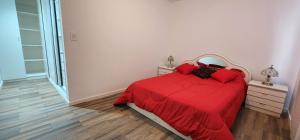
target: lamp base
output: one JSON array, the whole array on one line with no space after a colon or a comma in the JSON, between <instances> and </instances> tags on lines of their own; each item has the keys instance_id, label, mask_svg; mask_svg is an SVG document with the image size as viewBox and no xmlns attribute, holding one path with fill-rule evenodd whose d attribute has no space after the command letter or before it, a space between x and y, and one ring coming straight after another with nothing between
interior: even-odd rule
<instances>
[{"instance_id":1,"label":"lamp base","mask_svg":"<svg viewBox=\"0 0 300 140\"><path fill-rule=\"evenodd\" d=\"M273 84L274 83L270 82L263 81L262 84L268 86L273 86Z\"/></svg>"},{"instance_id":2,"label":"lamp base","mask_svg":"<svg viewBox=\"0 0 300 140\"><path fill-rule=\"evenodd\" d=\"M172 63L168 63L166 66L169 68L173 68L175 65Z\"/></svg>"}]
</instances>

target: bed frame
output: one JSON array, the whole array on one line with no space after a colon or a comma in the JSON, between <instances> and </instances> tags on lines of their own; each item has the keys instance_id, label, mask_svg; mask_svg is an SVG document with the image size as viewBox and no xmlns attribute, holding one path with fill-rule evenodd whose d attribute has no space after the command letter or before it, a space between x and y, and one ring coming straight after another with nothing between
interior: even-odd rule
<instances>
[{"instance_id":1,"label":"bed frame","mask_svg":"<svg viewBox=\"0 0 300 140\"><path fill-rule=\"evenodd\" d=\"M142 114L151 120L157 123L163 127L167 129L180 137L186 140L191 140L193 139L189 136L186 136L179 132L167 123L154 114L145 110L140 108L133 103L127 103L128 106L138 112ZM216 58L223 61L226 65L226 68L229 69L233 68L242 70L245 74L245 80L247 84L251 79L251 73L244 67L233 63L228 59L225 58L225 57L215 54L205 54L191 60L187 60L182 63L198 64L197 63L201 58L210 57Z\"/></svg>"},{"instance_id":2,"label":"bed frame","mask_svg":"<svg viewBox=\"0 0 300 140\"><path fill-rule=\"evenodd\" d=\"M243 66L236 64L233 63L233 62L226 58L222 56L215 54L205 54L200 56L195 58L196 59L188 60L184 61L184 63L188 63L192 64L197 65L197 63L200 59L208 57L212 57L220 60L224 62L226 66L226 69L230 69L232 68L239 69L243 71L245 75L245 80L247 84L251 79L251 75L250 71Z\"/></svg>"}]
</instances>

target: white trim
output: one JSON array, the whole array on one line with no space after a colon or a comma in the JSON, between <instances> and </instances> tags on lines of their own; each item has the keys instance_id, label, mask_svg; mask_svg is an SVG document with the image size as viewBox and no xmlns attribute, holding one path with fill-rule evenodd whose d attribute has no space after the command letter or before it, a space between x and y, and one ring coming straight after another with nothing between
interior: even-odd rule
<instances>
[{"instance_id":1,"label":"white trim","mask_svg":"<svg viewBox=\"0 0 300 140\"><path fill-rule=\"evenodd\" d=\"M128 106L133 109L145 116L151 120L155 122L172 132L184 139L187 140L191 140L193 139L189 136L186 136L179 132L167 123L154 114L145 110L140 108L133 103L127 103Z\"/></svg>"},{"instance_id":2,"label":"white trim","mask_svg":"<svg viewBox=\"0 0 300 140\"><path fill-rule=\"evenodd\" d=\"M38 16L38 14L36 13L25 12L21 11L17 11L17 13L30 15L34 16Z\"/></svg>"},{"instance_id":3,"label":"white trim","mask_svg":"<svg viewBox=\"0 0 300 140\"><path fill-rule=\"evenodd\" d=\"M120 89L119 89L103 93L97 95L84 98L73 101L70 101L69 104L71 105L75 105L81 103L90 101L102 98L108 97L113 95L118 94L125 91L126 89L127 88L122 88Z\"/></svg>"},{"instance_id":4,"label":"white trim","mask_svg":"<svg viewBox=\"0 0 300 140\"><path fill-rule=\"evenodd\" d=\"M32 74L26 74L26 79L38 79L47 78L47 77L46 73L34 73Z\"/></svg>"},{"instance_id":5,"label":"white trim","mask_svg":"<svg viewBox=\"0 0 300 140\"><path fill-rule=\"evenodd\" d=\"M187 60L183 62L185 63L189 63L194 64L196 65L198 61L202 58L209 57L213 57L223 61L226 65L226 66L229 70L229 68L234 68L239 69L243 71L245 75L245 80L247 84L251 79L251 74L249 70L243 66L236 64L233 63L233 62L226 58L220 55L216 54L204 54L202 55L201 55L191 60Z\"/></svg>"},{"instance_id":6,"label":"white trim","mask_svg":"<svg viewBox=\"0 0 300 140\"><path fill-rule=\"evenodd\" d=\"M2 73L0 68L0 88L2 88L4 80L3 82L2 78Z\"/></svg>"},{"instance_id":7,"label":"white trim","mask_svg":"<svg viewBox=\"0 0 300 140\"><path fill-rule=\"evenodd\" d=\"M33 45L27 44L22 44L23 47L30 47L28 46L37 47L41 47L43 45L37 45L31 44Z\"/></svg>"},{"instance_id":8,"label":"white trim","mask_svg":"<svg viewBox=\"0 0 300 140\"><path fill-rule=\"evenodd\" d=\"M25 76L25 78L11 79L7 80L3 80L3 83L16 82L26 80L27 78Z\"/></svg>"},{"instance_id":9,"label":"white trim","mask_svg":"<svg viewBox=\"0 0 300 140\"><path fill-rule=\"evenodd\" d=\"M45 61L45 59L24 59L25 62L32 62L41 61Z\"/></svg>"},{"instance_id":10,"label":"white trim","mask_svg":"<svg viewBox=\"0 0 300 140\"><path fill-rule=\"evenodd\" d=\"M54 81L49 78L48 78L50 82L55 88L57 91L64 99L67 103L70 103L69 98L66 91L61 87L57 85Z\"/></svg>"},{"instance_id":11,"label":"white trim","mask_svg":"<svg viewBox=\"0 0 300 140\"><path fill-rule=\"evenodd\" d=\"M20 30L27 31L40 32L40 30L38 29L24 28L20 28Z\"/></svg>"}]
</instances>

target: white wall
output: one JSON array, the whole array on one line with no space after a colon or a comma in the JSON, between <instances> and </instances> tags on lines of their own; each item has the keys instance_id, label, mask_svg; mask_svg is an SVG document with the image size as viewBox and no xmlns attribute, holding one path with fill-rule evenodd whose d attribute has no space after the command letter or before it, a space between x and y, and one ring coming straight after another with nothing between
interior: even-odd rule
<instances>
[{"instance_id":1,"label":"white wall","mask_svg":"<svg viewBox=\"0 0 300 140\"><path fill-rule=\"evenodd\" d=\"M0 62L0 66L1 70L2 80L10 80L14 79L25 78L25 70L23 54L21 44L20 37L19 28L16 10L15 4L15 0L1 0L0 9Z\"/></svg>"},{"instance_id":2,"label":"white wall","mask_svg":"<svg viewBox=\"0 0 300 140\"><path fill-rule=\"evenodd\" d=\"M68 71L68 84L70 101L73 102L88 97L102 95L107 92L125 88L132 82L136 80L156 75L158 64L167 57L166 49L167 23L167 18L168 2L163 0L83 0L62 0L62 18L65 42L66 63ZM70 41L70 34L71 32L77 35L77 41Z\"/></svg>"},{"instance_id":3,"label":"white wall","mask_svg":"<svg viewBox=\"0 0 300 140\"><path fill-rule=\"evenodd\" d=\"M169 52L175 55L175 58L179 61L189 58L193 58L201 54L208 53L216 53L226 56L234 62L245 66L250 69L253 75L253 79L260 80L264 78L260 74L261 70L273 64L280 74L280 78L274 78L280 83L289 84L291 91L292 91L297 71L299 57L295 53L300 46L299 38L300 16L300 4L299 0L242 0L225 0L221 1L215 0L182 0L173 3L171 7L171 26L170 45ZM288 108L288 101L285 108Z\"/></svg>"}]
</instances>

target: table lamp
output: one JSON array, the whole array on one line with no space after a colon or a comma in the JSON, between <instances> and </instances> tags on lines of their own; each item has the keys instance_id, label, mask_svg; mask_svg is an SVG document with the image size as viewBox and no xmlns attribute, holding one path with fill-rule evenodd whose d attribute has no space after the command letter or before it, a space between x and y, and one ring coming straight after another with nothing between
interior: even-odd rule
<instances>
[{"instance_id":1,"label":"table lamp","mask_svg":"<svg viewBox=\"0 0 300 140\"><path fill-rule=\"evenodd\" d=\"M171 54L168 58L168 63L169 61L168 66L168 67L172 67L170 68L174 67L173 61L174 63L174 58Z\"/></svg>"},{"instance_id":2,"label":"table lamp","mask_svg":"<svg viewBox=\"0 0 300 140\"><path fill-rule=\"evenodd\" d=\"M269 86L273 86L273 84L271 80L271 77L278 77L279 75L278 71L275 69L274 68L272 64L271 66L261 71L261 75L266 76L265 82L264 80L262 83L263 84Z\"/></svg>"}]
</instances>

